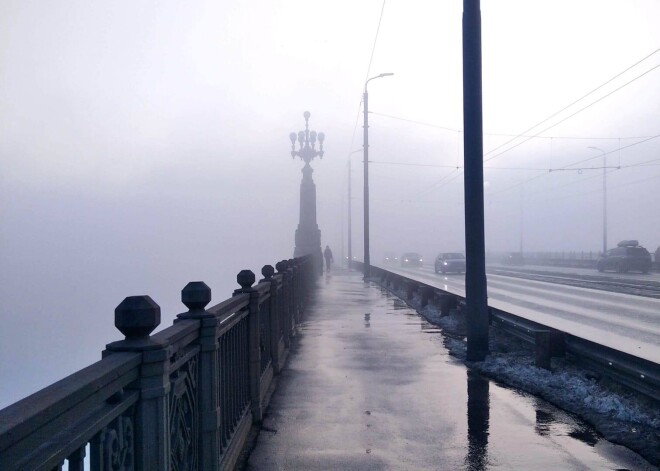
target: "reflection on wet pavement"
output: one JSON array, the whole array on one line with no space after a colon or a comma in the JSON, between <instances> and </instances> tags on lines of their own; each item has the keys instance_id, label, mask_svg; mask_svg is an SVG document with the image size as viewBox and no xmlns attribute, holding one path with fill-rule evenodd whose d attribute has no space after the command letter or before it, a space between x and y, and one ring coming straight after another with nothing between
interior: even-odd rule
<instances>
[{"instance_id":1,"label":"reflection on wet pavement","mask_svg":"<svg viewBox=\"0 0 660 471\"><path fill-rule=\"evenodd\" d=\"M468 408L467 412L468 436L468 451L465 462L467 470L474 471L486 469L488 462L488 443L490 410L489 395L489 381L476 373L468 371L467 378L467 404Z\"/></svg>"},{"instance_id":2,"label":"reflection on wet pavement","mask_svg":"<svg viewBox=\"0 0 660 471\"><path fill-rule=\"evenodd\" d=\"M298 335L293 342L288 364L279 377L279 384L263 422L264 428L278 433L261 433L248 462L248 470L296 469L301 470L468 470L503 469L528 470L648 469L644 461L632 452L600 439L588 425L536 398L496 384L468 370L445 350L441 330L427 323L402 301L361 280L359 276L335 275L323 283Z\"/></svg>"}]
</instances>

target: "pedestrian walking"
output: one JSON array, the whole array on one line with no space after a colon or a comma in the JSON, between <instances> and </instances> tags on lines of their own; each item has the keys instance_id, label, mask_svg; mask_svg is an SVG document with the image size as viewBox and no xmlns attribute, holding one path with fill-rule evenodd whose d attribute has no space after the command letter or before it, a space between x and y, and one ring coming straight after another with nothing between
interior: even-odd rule
<instances>
[{"instance_id":1,"label":"pedestrian walking","mask_svg":"<svg viewBox=\"0 0 660 471\"><path fill-rule=\"evenodd\" d=\"M326 270L328 273L331 269L331 266L334 261L333 255L331 250L327 244L326 247L324 251L324 255L326 263Z\"/></svg>"}]
</instances>

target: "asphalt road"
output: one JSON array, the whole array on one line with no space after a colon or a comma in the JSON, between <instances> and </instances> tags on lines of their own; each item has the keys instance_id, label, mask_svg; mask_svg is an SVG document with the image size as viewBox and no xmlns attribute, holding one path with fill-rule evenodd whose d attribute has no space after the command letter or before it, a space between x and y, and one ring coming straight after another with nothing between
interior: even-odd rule
<instances>
[{"instance_id":1,"label":"asphalt road","mask_svg":"<svg viewBox=\"0 0 660 471\"><path fill-rule=\"evenodd\" d=\"M606 272L600 273L595 270L576 268L537 266L526 265L522 266L488 265L487 272L495 274L523 278L581 287L652 297L660 299L660 274L656 273L643 274L639 273L618 273Z\"/></svg>"},{"instance_id":2,"label":"asphalt road","mask_svg":"<svg viewBox=\"0 0 660 471\"><path fill-rule=\"evenodd\" d=\"M599 272L595 269L534 265L515 266L496 264L489 264L487 269L503 269L515 271L519 271L523 273L535 272L558 273L566 276L581 277L602 277L613 280L630 282L639 281L648 281L660 283L660 272L653 271L647 274L643 274L638 272L618 273L613 271Z\"/></svg>"},{"instance_id":3,"label":"asphalt road","mask_svg":"<svg viewBox=\"0 0 660 471\"><path fill-rule=\"evenodd\" d=\"M660 364L660 299L567 285L488 273L488 294L490 306L540 323ZM432 267L414 268L403 268L394 266L381 267L461 296L465 296L465 284L464 275L453 274L443 275L434 273Z\"/></svg>"}]
</instances>

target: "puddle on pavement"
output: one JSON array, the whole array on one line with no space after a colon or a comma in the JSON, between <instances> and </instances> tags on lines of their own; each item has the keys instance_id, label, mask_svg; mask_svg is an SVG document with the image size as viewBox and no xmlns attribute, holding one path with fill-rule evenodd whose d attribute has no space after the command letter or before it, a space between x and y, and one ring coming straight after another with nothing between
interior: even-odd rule
<instances>
[{"instance_id":1,"label":"puddle on pavement","mask_svg":"<svg viewBox=\"0 0 660 471\"><path fill-rule=\"evenodd\" d=\"M530 462L523 455L536 453L534 469L553 470L562 462L562 469L602 469L630 470L653 469L634 452L602 439L594 429L580 419L538 398L525 394L516 394L513 390L499 386L475 372L467 370L467 451L465 461L466 469L476 471L490 468L499 461L498 456L521 456L521 462ZM525 433L527 425L534 430L537 440ZM549 454L546 460L542 458L543 454ZM517 419L511 421L511 414ZM548 464L543 466L539 462Z\"/></svg>"},{"instance_id":2,"label":"puddle on pavement","mask_svg":"<svg viewBox=\"0 0 660 471\"><path fill-rule=\"evenodd\" d=\"M605 440L588 424L577 417L554 406L537 397L506 385L500 385L470 370L465 370L465 379L467 386L466 432L464 469L478 471L497 467L505 463L513 469L555 470L588 469L633 470L655 469L633 451ZM421 333L434 334L440 339L445 339L440 328L428 322L401 301L394 299L389 308L395 310L391 314L400 315L400 310L407 310L420 319ZM403 322L407 325L413 325L417 323ZM466 368L459 360L460 368Z\"/></svg>"}]
</instances>

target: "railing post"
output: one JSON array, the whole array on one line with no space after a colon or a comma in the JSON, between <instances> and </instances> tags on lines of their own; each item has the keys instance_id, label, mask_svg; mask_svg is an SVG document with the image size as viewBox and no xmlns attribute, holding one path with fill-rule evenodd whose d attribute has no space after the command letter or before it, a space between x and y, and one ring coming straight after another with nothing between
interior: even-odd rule
<instances>
[{"instance_id":1,"label":"railing post","mask_svg":"<svg viewBox=\"0 0 660 471\"><path fill-rule=\"evenodd\" d=\"M245 293L249 294L248 337L248 349L251 410L254 424L262 421L261 388L261 367L259 301L259 292L252 287L256 279L253 272L249 270L242 270L237 276L237 281L242 289L235 290L234 294Z\"/></svg>"},{"instance_id":2,"label":"railing post","mask_svg":"<svg viewBox=\"0 0 660 471\"><path fill-rule=\"evenodd\" d=\"M181 292L181 301L190 311L178 315L177 319L194 319L200 321L200 330L199 343L200 349L198 369L198 396L200 416L199 421L199 469L208 470L217 470L221 459L220 452L222 447L220 431L221 421L221 411L219 402L220 372L218 360L219 343L217 337L218 318L204 309L211 300L211 289L203 282L189 282Z\"/></svg>"},{"instance_id":3,"label":"railing post","mask_svg":"<svg viewBox=\"0 0 660 471\"><path fill-rule=\"evenodd\" d=\"M170 463L170 434L168 394L170 390L168 345L153 340L148 336L160 323L160 307L148 296L132 296L124 299L115 310L115 327L125 335L125 340L108 344L104 356L114 352L128 351L135 352L142 352L142 364L140 370L140 377L131 388L140 391L140 397L136 408L134 430L135 448L134 467L135 471L168 470Z\"/></svg>"},{"instance_id":4,"label":"railing post","mask_svg":"<svg viewBox=\"0 0 660 471\"><path fill-rule=\"evenodd\" d=\"M449 294L442 294L439 298L439 303L440 307L441 317L448 316L451 310L456 307L456 298Z\"/></svg>"},{"instance_id":5,"label":"railing post","mask_svg":"<svg viewBox=\"0 0 660 471\"><path fill-rule=\"evenodd\" d=\"M286 261L282 260L276 264L277 274L282 276L282 289L280 314L282 335L285 347L289 348L290 344L291 330L291 304L290 300L291 292L291 285L290 274L288 270Z\"/></svg>"},{"instance_id":6,"label":"railing post","mask_svg":"<svg viewBox=\"0 0 660 471\"><path fill-rule=\"evenodd\" d=\"M421 307L425 307L429 304L429 300L433 293L433 289L432 288L427 286L423 286L421 289Z\"/></svg>"},{"instance_id":7,"label":"railing post","mask_svg":"<svg viewBox=\"0 0 660 471\"><path fill-rule=\"evenodd\" d=\"M548 370L551 370L551 333L548 331L537 331L535 334L535 366L541 368Z\"/></svg>"},{"instance_id":8,"label":"railing post","mask_svg":"<svg viewBox=\"0 0 660 471\"><path fill-rule=\"evenodd\" d=\"M406 296L407 300L412 301L414 297L414 294L416 290L416 286L415 282L411 281L407 281L406 284Z\"/></svg>"},{"instance_id":9,"label":"railing post","mask_svg":"<svg viewBox=\"0 0 660 471\"><path fill-rule=\"evenodd\" d=\"M296 268L293 259L290 259L286 261L287 263L287 269L290 274L291 296L290 300L291 304L292 324L292 329L291 331L292 335L295 333L294 328L297 322L298 316L297 312L298 308L298 292L299 290L297 285Z\"/></svg>"},{"instance_id":10,"label":"railing post","mask_svg":"<svg viewBox=\"0 0 660 471\"><path fill-rule=\"evenodd\" d=\"M299 322L300 310L301 287L300 282L300 269L295 259L288 259L289 267L292 274L293 296L294 315L293 320L293 327Z\"/></svg>"},{"instance_id":11,"label":"railing post","mask_svg":"<svg viewBox=\"0 0 660 471\"><path fill-rule=\"evenodd\" d=\"M281 368L279 353L279 349L281 334L280 320L281 320L279 280L274 277L275 269L270 265L265 265L261 271L264 278L259 282L266 282L270 283L270 297L269 301L270 327L270 353L273 371L274 374L278 374Z\"/></svg>"},{"instance_id":12,"label":"railing post","mask_svg":"<svg viewBox=\"0 0 660 471\"><path fill-rule=\"evenodd\" d=\"M307 280L305 268L304 259L299 258L295 260L296 268L296 275L298 279L299 292L298 307L298 313L297 322L301 321L305 303L306 293L306 288Z\"/></svg>"}]
</instances>

